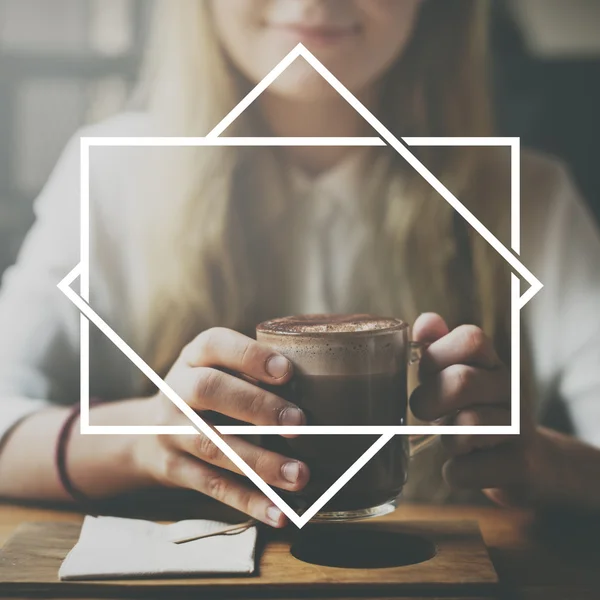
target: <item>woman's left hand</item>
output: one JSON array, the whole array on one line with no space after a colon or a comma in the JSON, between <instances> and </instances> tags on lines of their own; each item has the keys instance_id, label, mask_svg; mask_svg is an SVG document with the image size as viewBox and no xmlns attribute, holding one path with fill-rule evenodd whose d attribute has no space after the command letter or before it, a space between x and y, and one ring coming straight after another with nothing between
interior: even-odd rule
<instances>
[{"instance_id":1,"label":"woman's left hand","mask_svg":"<svg viewBox=\"0 0 600 600\"><path fill-rule=\"evenodd\" d=\"M454 425L511 425L511 373L499 358L490 339L476 326L464 325L450 331L442 318L434 313L419 316L413 327L414 340L430 344L423 354L419 369L420 384L412 394L410 404L414 415L425 422L446 418ZM509 505L526 504L535 491L535 485L540 463L540 446L537 432L529 410L521 410L521 435L442 435L442 442L450 457L443 467L444 478L452 488L480 489L498 503Z\"/></svg>"}]
</instances>

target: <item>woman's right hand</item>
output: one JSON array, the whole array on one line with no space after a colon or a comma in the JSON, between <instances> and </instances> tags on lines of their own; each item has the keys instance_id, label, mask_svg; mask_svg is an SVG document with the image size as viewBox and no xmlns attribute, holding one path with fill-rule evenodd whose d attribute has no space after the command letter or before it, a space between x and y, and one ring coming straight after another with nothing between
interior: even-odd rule
<instances>
[{"instance_id":1,"label":"woman's right hand","mask_svg":"<svg viewBox=\"0 0 600 600\"><path fill-rule=\"evenodd\" d=\"M206 413L218 413L243 422L258 425L301 425L305 423L304 413L296 406L280 397L228 372L233 372L271 386L286 384L292 376L292 365L286 358L267 347L237 332L222 328L213 328L202 333L186 346L165 380L188 405L206 420ZM283 527L285 518L281 511L250 482L240 476L240 470L201 432L196 435L189 434L139 436L134 443L134 461L143 474L161 485L192 489L212 497L274 527ZM231 435L225 439L231 447L267 484L290 491L301 490L308 483L309 471L306 464L259 447L244 439ZM156 425L170 426L189 425L189 419L161 392L148 399L147 409Z\"/></svg>"}]
</instances>

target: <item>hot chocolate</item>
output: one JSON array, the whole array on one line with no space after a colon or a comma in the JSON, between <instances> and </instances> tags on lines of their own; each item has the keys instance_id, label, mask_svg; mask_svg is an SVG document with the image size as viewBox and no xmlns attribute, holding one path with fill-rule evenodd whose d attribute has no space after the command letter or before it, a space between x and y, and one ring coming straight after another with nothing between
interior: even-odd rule
<instances>
[{"instance_id":1,"label":"hot chocolate","mask_svg":"<svg viewBox=\"0 0 600 600\"><path fill-rule=\"evenodd\" d=\"M400 320L363 315L306 315L274 320L261 324L257 329L258 339L274 347L294 363L295 376L286 387L272 389L304 409L310 425L401 425L405 423L407 402L406 366L407 362L407 326ZM300 510L314 503L376 440L377 435L301 435L293 439L270 435L264 437L264 445L280 453L306 462L311 470L310 481L304 490L295 494L286 494L286 500ZM393 503L401 491L406 479L408 455L405 438L397 435L369 461L330 501L321 511L328 513L360 514Z\"/></svg>"}]
</instances>

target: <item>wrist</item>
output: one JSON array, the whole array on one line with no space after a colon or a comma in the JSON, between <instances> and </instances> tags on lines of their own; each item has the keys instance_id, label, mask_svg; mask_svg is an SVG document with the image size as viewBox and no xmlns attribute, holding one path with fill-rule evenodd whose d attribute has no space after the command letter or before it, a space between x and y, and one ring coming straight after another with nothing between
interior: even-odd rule
<instances>
[{"instance_id":1,"label":"wrist","mask_svg":"<svg viewBox=\"0 0 600 600\"><path fill-rule=\"evenodd\" d=\"M584 443L573 437L540 426L536 431L536 457L531 479L533 483L533 497L536 508L551 509L555 508L598 511L600 507L600 486L597 475L600 464L600 450Z\"/></svg>"},{"instance_id":2,"label":"wrist","mask_svg":"<svg viewBox=\"0 0 600 600\"><path fill-rule=\"evenodd\" d=\"M131 434L93 435L79 435L79 421L74 426L67 454L67 465L72 481L80 491L90 498L108 497L150 486L154 483L139 459L138 445L146 436ZM94 408L91 414L91 421L95 426L134 425L143 423L143 418L148 412L146 399L133 399L103 404Z\"/></svg>"},{"instance_id":3,"label":"wrist","mask_svg":"<svg viewBox=\"0 0 600 600\"><path fill-rule=\"evenodd\" d=\"M149 442L153 441L155 436L144 435L133 433L114 436L120 438L117 460L122 460L126 472L130 474L132 488L137 489L155 486L157 482L153 476L150 466L152 451L152 446ZM155 419L156 413L153 396L148 398L137 398L121 401L119 409L119 423L125 426L139 426L143 425L156 426ZM114 417L104 415L108 422ZM98 416L102 425L103 414Z\"/></svg>"},{"instance_id":4,"label":"wrist","mask_svg":"<svg viewBox=\"0 0 600 600\"><path fill-rule=\"evenodd\" d=\"M138 488L150 488L163 485L156 475L157 467L162 455L157 440L157 435L133 434L123 436L123 458L127 463ZM132 399L124 402L123 423L130 426L138 426L145 425L151 427L156 427L166 424L161 420L162 410L161 402L156 395L151 397Z\"/></svg>"},{"instance_id":5,"label":"wrist","mask_svg":"<svg viewBox=\"0 0 600 600\"><path fill-rule=\"evenodd\" d=\"M535 506L544 506L554 503L563 492L561 488L559 475L560 465L557 455L555 432L542 427L536 427L530 447L527 475L529 488L528 493L531 503Z\"/></svg>"}]
</instances>

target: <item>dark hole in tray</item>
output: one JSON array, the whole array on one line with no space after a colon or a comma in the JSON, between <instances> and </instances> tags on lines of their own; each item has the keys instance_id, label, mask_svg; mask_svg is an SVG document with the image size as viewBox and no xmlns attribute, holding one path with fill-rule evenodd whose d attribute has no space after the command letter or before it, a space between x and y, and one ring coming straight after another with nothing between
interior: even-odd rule
<instances>
[{"instance_id":1,"label":"dark hole in tray","mask_svg":"<svg viewBox=\"0 0 600 600\"><path fill-rule=\"evenodd\" d=\"M376 529L359 528L355 526L335 526L311 525L298 532L291 548L292 555L297 559L308 563L332 567L365 569L372 568L386 568L411 565L427 561L436 555L436 545L428 539L414 535Z\"/></svg>"}]
</instances>

